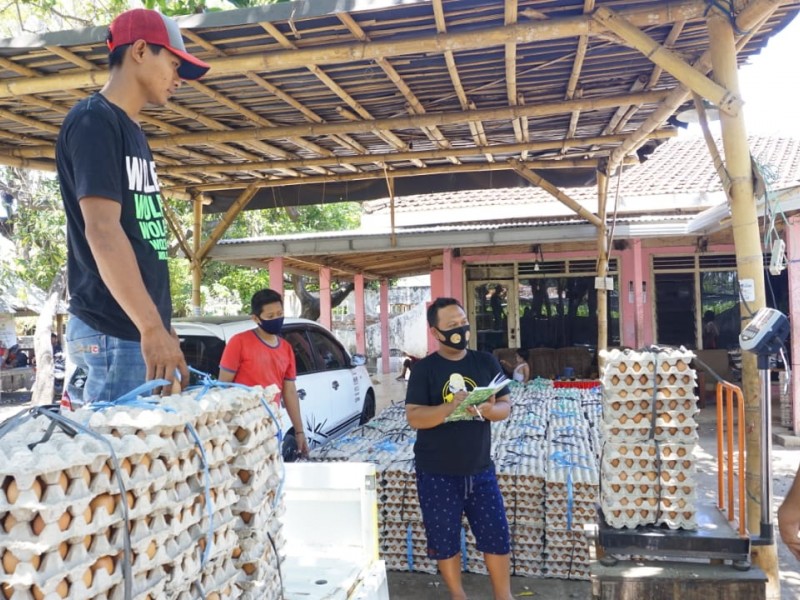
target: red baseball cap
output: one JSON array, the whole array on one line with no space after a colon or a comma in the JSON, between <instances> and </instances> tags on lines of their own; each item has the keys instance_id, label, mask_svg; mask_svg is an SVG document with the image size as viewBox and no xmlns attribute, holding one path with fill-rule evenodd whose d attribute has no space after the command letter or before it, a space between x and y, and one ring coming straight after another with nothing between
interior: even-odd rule
<instances>
[{"instance_id":1,"label":"red baseball cap","mask_svg":"<svg viewBox=\"0 0 800 600\"><path fill-rule=\"evenodd\" d=\"M120 46L133 43L140 39L152 44L162 46L182 60L177 72L181 78L187 80L199 79L210 69L210 65L193 56L186 51L180 29L175 21L153 10L140 8L127 11L116 17L109 27L107 39L107 44L110 51Z\"/></svg>"}]
</instances>

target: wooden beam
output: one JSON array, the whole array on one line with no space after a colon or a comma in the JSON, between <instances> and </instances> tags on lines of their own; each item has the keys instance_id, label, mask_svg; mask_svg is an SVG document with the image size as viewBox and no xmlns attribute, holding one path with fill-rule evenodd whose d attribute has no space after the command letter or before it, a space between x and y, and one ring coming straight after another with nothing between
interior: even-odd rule
<instances>
[{"instance_id":1,"label":"wooden beam","mask_svg":"<svg viewBox=\"0 0 800 600\"><path fill-rule=\"evenodd\" d=\"M265 161L249 162L245 165L212 163L202 164L187 164L171 166L159 166L158 172L163 175L201 172L206 173L216 173L235 172L246 166L249 170L274 170L282 167L295 168L304 168L313 166L338 167L344 162L356 165L374 163L383 163L419 160L440 160L452 155L459 157L479 156L491 152L498 154L514 154L524 152L538 152L552 150L560 150L565 151L571 148L619 144L628 136L618 135L583 138L574 138L563 141L531 142L520 144L505 144L487 147L480 146L476 147L441 149L418 151L372 154L368 156L352 156L329 158L297 159L284 161ZM583 165L584 161L573 158L569 159L555 157L551 159L541 159L540 164L546 163L551 166L541 168L574 168ZM655 130L648 139L667 139L677 136L677 131L670 129ZM11 152L11 156L28 157L24 152Z\"/></svg>"},{"instance_id":2,"label":"wooden beam","mask_svg":"<svg viewBox=\"0 0 800 600\"><path fill-rule=\"evenodd\" d=\"M528 181L548 192L554 197L575 212L580 216L596 226L600 226L601 222L599 218L584 207L578 202L563 192L556 186L551 183L531 170L526 164L516 160L513 160L508 163L518 174Z\"/></svg>"},{"instance_id":3,"label":"wooden beam","mask_svg":"<svg viewBox=\"0 0 800 600\"><path fill-rule=\"evenodd\" d=\"M283 71L315 65L329 65L411 54L454 52L478 50L511 42L522 44L604 33L605 28L588 16L583 16L527 22L516 25L405 38L401 40L390 40L365 44L357 43L267 52L241 56L209 59L211 69L205 80L246 72L266 72ZM40 78L22 77L0 81L0 98L87 88L100 88L108 79L107 71L84 71L75 73L58 74ZM617 11L621 16L637 27L669 24L679 20L691 20L703 17L708 5L704 0L686 0L678 2L664 2L662 6L650 8L634 8Z\"/></svg>"},{"instance_id":4,"label":"wooden beam","mask_svg":"<svg viewBox=\"0 0 800 600\"><path fill-rule=\"evenodd\" d=\"M578 89L578 83L588 47L589 39L587 35L579 36L572 68L565 95L565 100L571 100L576 97L580 98L583 91ZM565 138L568 139L574 137L580 117L580 110L574 110L571 114L567 132ZM588 14L594 10L595 0L584 0L583 13Z\"/></svg>"},{"instance_id":5,"label":"wooden beam","mask_svg":"<svg viewBox=\"0 0 800 600\"><path fill-rule=\"evenodd\" d=\"M252 128L229 131L199 132L160 137L150 139L151 148L173 147L177 145L202 145L211 143L234 142L262 139L279 139L297 135L308 135L312 136L345 133L369 133L377 129L415 129L422 126L459 124L472 121L513 119L521 116L536 117L557 115L575 110L602 110L635 103L654 104L663 102L669 95L669 91L652 91L626 95L585 98L571 101L560 101L531 105L493 109L480 109L473 111L465 111L394 117L369 121L306 124L271 128Z\"/></svg>"},{"instance_id":6,"label":"wooden beam","mask_svg":"<svg viewBox=\"0 0 800 600\"><path fill-rule=\"evenodd\" d=\"M594 18L623 39L653 62L668 72L689 89L707 99L728 114L735 116L741 108L743 102L740 96L726 89L686 62L676 53L662 46L654 39L628 21L617 12L605 6L600 6L594 13Z\"/></svg>"}]
</instances>

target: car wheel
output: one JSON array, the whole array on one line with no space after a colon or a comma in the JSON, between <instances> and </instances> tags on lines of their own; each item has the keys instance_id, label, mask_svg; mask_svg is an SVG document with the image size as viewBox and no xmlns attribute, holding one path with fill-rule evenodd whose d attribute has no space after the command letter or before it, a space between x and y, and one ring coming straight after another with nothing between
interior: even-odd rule
<instances>
[{"instance_id":1,"label":"car wheel","mask_svg":"<svg viewBox=\"0 0 800 600\"><path fill-rule=\"evenodd\" d=\"M370 390L367 393L361 415L360 421L360 425L364 425L369 421L375 416L376 406L374 392Z\"/></svg>"},{"instance_id":2,"label":"car wheel","mask_svg":"<svg viewBox=\"0 0 800 600\"><path fill-rule=\"evenodd\" d=\"M294 462L297 458L298 452L296 439L294 433L290 432L285 435L283 439L282 454L284 462Z\"/></svg>"}]
</instances>

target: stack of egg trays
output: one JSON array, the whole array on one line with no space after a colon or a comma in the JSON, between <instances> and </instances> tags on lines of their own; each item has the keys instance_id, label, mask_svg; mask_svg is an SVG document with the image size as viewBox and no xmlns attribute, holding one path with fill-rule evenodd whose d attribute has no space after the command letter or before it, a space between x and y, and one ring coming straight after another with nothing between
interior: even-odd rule
<instances>
[{"instance_id":1,"label":"stack of egg trays","mask_svg":"<svg viewBox=\"0 0 800 600\"><path fill-rule=\"evenodd\" d=\"M605 384L605 415L603 429L605 442L603 460L603 491L601 503L606 521L612 527L635 527L649 524L666 525L671 528L696 529L695 510L695 465L692 457L697 438L695 383L697 374L689 367L694 354L683 348L675 350L660 350L657 355L652 352L613 351L607 354L603 377ZM652 417L655 391L655 423Z\"/></svg>"},{"instance_id":2,"label":"stack of egg trays","mask_svg":"<svg viewBox=\"0 0 800 600\"><path fill-rule=\"evenodd\" d=\"M279 439L280 423L276 422L277 409L270 401L278 392L276 385L265 389L255 387L248 391L236 387L225 391L229 401L220 404L226 409L221 412L220 419L226 426L235 453L230 463L233 485L237 498L231 510L236 523L236 539L230 560L239 574L235 584L244 598L271 600L281 598L279 566L285 557L285 540L282 529L281 517L285 511L281 482L283 478L283 467ZM267 411L263 402L272 410Z\"/></svg>"},{"instance_id":3,"label":"stack of egg trays","mask_svg":"<svg viewBox=\"0 0 800 600\"><path fill-rule=\"evenodd\" d=\"M110 446L90 436L81 434L69 437L57 429L50 439L29 449L28 444L42 439L51 420L41 416L23 423L3 437L0 448L0 558L3 568L0 574L0 596L13 600L41 597L60 598L66 597L89 598L109 596L122 583L122 570L119 566L123 559L121 537L124 527L121 504L121 492L113 476ZM117 456L129 484L132 477L144 488L144 482L153 481L156 489L164 480L163 468L151 474L141 459L150 452L141 439L115 439L109 440ZM163 590L166 578L164 570L153 569L147 576L140 574L133 583L133 598L145 598L149 592ZM148 496L139 509L130 509L131 520L146 520L143 508L161 500ZM139 554L157 556L158 548L147 543L135 545ZM133 505L136 496L129 490L124 500Z\"/></svg>"},{"instance_id":4,"label":"stack of egg trays","mask_svg":"<svg viewBox=\"0 0 800 600\"><path fill-rule=\"evenodd\" d=\"M132 572L134 579L141 573L162 569L167 573L165 592L169 596L194 592L199 582L205 594L230 589L238 574L228 558L236 547L235 522L231 509L237 498L229 465L234 455L228 429L220 419L228 390L199 398L196 391L161 399L159 403L149 408L117 406L93 413L87 410L76 413L76 419L89 414L88 424L94 431L109 438L142 438L150 452L150 463L160 463L166 472L166 479L161 487L138 485L132 479L131 486L136 502L131 510L131 532L134 558ZM165 529L141 528L141 540L137 534L137 521L140 511L148 519L164 519ZM138 551L138 547L149 547L155 541L161 552L152 557ZM146 503L148 492L154 492L158 501Z\"/></svg>"},{"instance_id":5,"label":"stack of egg trays","mask_svg":"<svg viewBox=\"0 0 800 600\"><path fill-rule=\"evenodd\" d=\"M582 409L581 390L568 390L579 394L569 397L563 397L551 405L552 410L548 430L545 518L546 528L544 560L547 577L578 579L589 579L589 544L584 532L584 525L597 523L596 505L599 500L599 467L593 445L590 426Z\"/></svg>"},{"instance_id":6,"label":"stack of egg trays","mask_svg":"<svg viewBox=\"0 0 800 600\"><path fill-rule=\"evenodd\" d=\"M517 398L516 408L508 420L497 424L493 431L494 459L499 487L503 496L511 539L512 574L523 576L540 576L544 574L543 561L545 518L544 514L546 461L546 417L543 403L529 406L530 410L523 409L522 398ZM516 392L522 386L513 386L512 391L512 403Z\"/></svg>"}]
</instances>

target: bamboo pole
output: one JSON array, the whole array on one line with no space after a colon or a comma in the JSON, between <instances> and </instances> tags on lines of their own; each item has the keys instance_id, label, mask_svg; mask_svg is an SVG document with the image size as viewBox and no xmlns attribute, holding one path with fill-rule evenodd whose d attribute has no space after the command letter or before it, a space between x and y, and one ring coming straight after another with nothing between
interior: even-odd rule
<instances>
[{"instance_id":1,"label":"bamboo pole","mask_svg":"<svg viewBox=\"0 0 800 600\"><path fill-rule=\"evenodd\" d=\"M301 185L344 182L349 181L362 181L385 178L383 170L376 170L354 173L350 172L332 175L322 175L283 179L279 178L239 181L220 182L187 186L189 190L209 192L228 190L241 189L252 185L257 189L282 186ZM428 175L463 173L481 171L493 171L508 170L513 168L510 163L467 163L459 165L448 164L440 166L430 166L422 168L411 168L388 170L392 178L408 177L418 177ZM536 168L551 168L555 161L533 161L522 165L532 164ZM596 168L598 159L585 159L576 163L587 168ZM626 159L626 164L634 164L638 162L636 158ZM172 188L164 187L165 193Z\"/></svg>"},{"instance_id":2,"label":"bamboo pole","mask_svg":"<svg viewBox=\"0 0 800 600\"><path fill-rule=\"evenodd\" d=\"M208 59L211 68L205 80L251 71L260 72L283 71L315 65L333 65L409 54L455 52L484 49L489 46L500 46L510 42L522 44L604 33L604 28L596 23L589 15L556 19L530 21L512 26L491 27L480 31L472 30L369 43L356 43L266 52L242 56ZM86 88L100 88L108 79L108 71L85 71L38 78L17 78L0 82L0 98ZM708 6L703 0L686 0L682 2L666 2L658 8L634 8L618 12L635 26L647 26L669 24L675 21L701 18Z\"/></svg>"},{"instance_id":3,"label":"bamboo pole","mask_svg":"<svg viewBox=\"0 0 800 600\"><path fill-rule=\"evenodd\" d=\"M727 172L723 161L709 127L708 117L701 97L697 94L693 94L693 100L698 116L699 123L705 141L713 161L714 167L719 177L724 190L730 202L730 177Z\"/></svg>"},{"instance_id":4,"label":"bamboo pole","mask_svg":"<svg viewBox=\"0 0 800 600\"><path fill-rule=\"evenodd\" d=\"M400 161L444 159L452 155L458 157L479 156L488 152L499 154L516 154L524 151L533 152L552 150L566 150L577 147L599 145L612 145L624 141L628 136L616 135L516 144L505 144L460 148L438 149L420 151L377 153L366 156L341 156L330 158L326 157L280 161L276 160L226 164L214 163L159 166L159 175L175 175L187 173L213 173L238 172L245 167L249 170L273 170L283 168L305 168L313 166L334 167L344 167L345 163L355 165ZM543 159L535 161L537 168L573 168L587 165L584 159L579 159L555 157L551 160ZM677 136L677 130L668 129L654 131L648 139L666 139ZM23 153L14 151L10 155L20 157L27 156Z\"/></svg>"},{"instance_id":5,"label":"bamboo pole","mask_svg":"<svg viewBox=\"0 0 800 600\"><path fill-rule=\"evenodd\" d=\"M204 261L210 251L224 234L239 214L247 205L256 193L258 189L256 183L252 183L245 189L240 194L237 198L224 214L222 219L211 233L206 241L199 250L194 255L194 260L199 261Z\"/></svg>"},{"instance_id":6,"label":"bamboo pole","mask_svg":"<svg viewBox=\"0 0 800 600\"><path fill-rule=\"evenodd\" d=\"M637 130L632 133L627 140L611 153L609 164L609 173L613 173L619 165L623 157L632 152L646 141L646 136L665 122L689 96L689 91L682 85L671 91L660 107L653 111ZM782 0L756 0L740 12L736 19L737 30L746 32L736 43L737 50L742 48L752 37L771 14L782 4ZM693 67L701 72L706 73L711 70L711 60L710 51L706 51L693 63Z\"/></svg>"},{"instance_id":7,"label":"bamboo pole","mask_svg":"<svg viewBox=\"0 0 800 600\"><path fill-rule=\"evenodd\" d=\"M733 117L721 112L722 135L728 173L731 179L730 185L732 230L736 252L738 280L742 289L753 289L752 297L740 299L740 312L744 326L754 312L765 306L765 294L762 250L752 180L752 170L745 123L743 113ZM754 353L742 352L742 386L745 402L747 524L751 534L760 534L762 496L761 480L767 475L761 470L761 405L759 377ZM728 16L712 8L707 21L710 40L710 53L715 78L720 84L738 94L739 88L734 31ZM753 563L761 568L767 576L767 599L780 600L780 586L778 576L777 550L774 539L770 545L752 545ZM772 440L764 440L768 445ZM751 286L743 285L749 281Z\"/></svg>"},{"instance_id":8,"label":"bamboo pole","mask_svg":"<svg viewBox=\"0 0 800 600\"><path fill-rule=\"evenodd\" d=\"M513 160L508 163L520 176L546 191L575 212L580 216L596 226L600 227L602 222L597 216L593 214L575 200L564 193L556 186L551 183L531 170L528 165L517 160Z\"/></svg>"},{"instance_id":9,"label":"bamboo pole","mask_svg":"<svg viewBox=\"0 0 800 600\"><path fill-rule=\"evenodd\" d=\"M199 259L201 248L201 238L203 215L203 206L200 194L194 194L192 198L193 202L193 240L192 238L193 251L191 255L192 285L192 311L194 316L200 316L202 313L202 300L201 291L203 267L203 262Z\"/></svg>"},{"instance_id":10,"label":"bamboo pole","mask_svg":"<svg viewBox=\"0 0 800 600\"><path fill-rule=\"evenodd\" d=\"M608 244L606 219L607 211L608 177L604 171L605 166L597 169L598 217L600 222L597 228L597 250L598 254L597 269L597 275L598 281L604 284L596 289L597 299L596 313L598 326L597 335L597 347L598 369L602 369L603 363L600 352L607 349L608 339L608 292L605 286L605 279L608 273Z\"/></svg>"},{"instance_id":11,"label":"bamboo pole","mask_svg":"<svg viewBox=\"0 0 800 600\"><path fill-rule=\"evenodd\" d=\"M618 35L653 62L671 74L689 89L712 102L721 110L732 116L737 114L742 105L741 97L715 82L683 60L678 54L662 46L654 39L633 25L618 13L610 8L601 5L594 13L594 17L607 28Z\"/></svg>"},{"instance_id":12,"label":"bamboo pole","mask_svg":"<svg viewBox=\"0 0 800 600\"><path fill-rule=\"evenodd\" d=\"M242 142L250 140L281 139L297 136L314 136L345 133L374 133L378 130L397 129L415 129L424 126L438 126L465 123L478 120L508 120L520 117L539 117L557 115L575 110L602 110L630 104L656 104L664 101L670 94L666 91L651 91L632 94L587 98L569 101L559 101L530 105L456 112L431 112L426 114L394 117L367 121L363 120L328 123L315 123L269 128L252 128L227 131L198 132L158 137L150 140L150 146L154 149L179 145L203 145L211 143Z\"/></svg>"}]
</instances>

